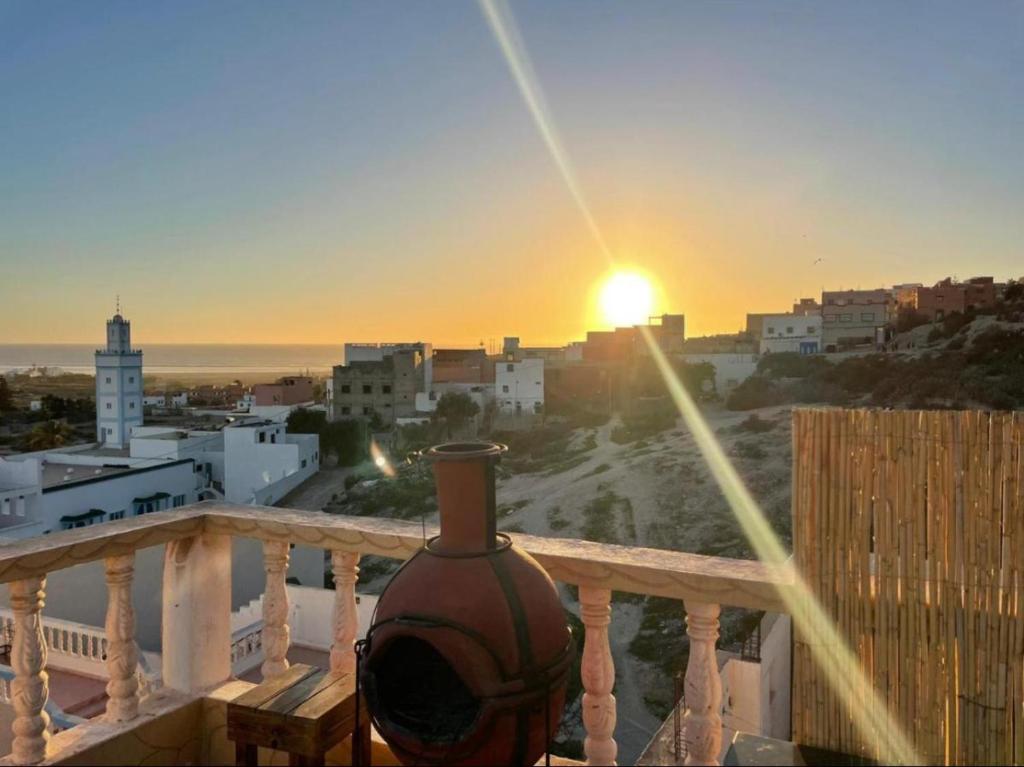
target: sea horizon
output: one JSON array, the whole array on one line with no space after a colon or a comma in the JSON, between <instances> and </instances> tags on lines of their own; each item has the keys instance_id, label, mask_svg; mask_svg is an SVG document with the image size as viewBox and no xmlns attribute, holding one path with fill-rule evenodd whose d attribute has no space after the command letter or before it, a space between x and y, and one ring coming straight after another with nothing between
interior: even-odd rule
<instances>
[{"instance_id":1,"label":"sea horizon","mask_svg":"<svg viewBox=\"0 0 1024 767\"><path fill-rule=\"evenodd\" d=\"M144 375L190 374L289 372L324 372L342 361L344 344L254 344L199 343L195 344L146 344L142 346ZM36 368L55 368L67 373L94 374L94 355L98 344L25 344L0 344L0 373Z\"/></svg>"}]
</instances>

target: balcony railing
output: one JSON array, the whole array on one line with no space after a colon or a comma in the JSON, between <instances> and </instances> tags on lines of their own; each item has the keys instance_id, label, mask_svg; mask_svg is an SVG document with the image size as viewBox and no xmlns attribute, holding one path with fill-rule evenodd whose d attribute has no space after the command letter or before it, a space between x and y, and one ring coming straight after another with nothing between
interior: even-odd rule
<instances>
[{"instance_id":1,"label":"balcony railing","mask_svg":"<svg viewBox=\"0 0 1024 767\"><path fill-rule=\"evenodd\" d=\"M330 668L350 671L355 665L353 642L358 633L355 589L360 554L405 560L423 546L422 526L405 522L206 502L188 507L17 542L0 549L0 581L9 585L13 621L11 702L14 710L12 763L106 761L113 757L101 745L180 711L207 717L215 704L240 693L242 682L231 682L232 661L256 649L231 632L230 610L231 537L262 539L266 577L261 645L263 678L272 678L286 670L289 641L286 578L290 543L329 550L336 587ZM612 590L677 599L685 604L690 650L685 679L685 711L682 724L688 764L716 764L721 746L721 687L715 654L721 605L784 612L782 593L792 585L791 572L757 562L574 540L515 535L516 542L534 556L555 580L578 586L582 621L586 629L581 665L586 757L590 764L613 764L616 760L614 666L608 638ZM104 561L108 588L108 609L104 635L97 644L105 647L109 697L106 715L54 736L48 732L46 654L54 639L44 635L42 618L47 573L100 559ZM162 688L143 699L137 674L140 653L134 639L134 610L131 597L135 550L165 543L162 614ZM151 750L132 755L139 760L156 756L155 748L169 750L171 761L213 762L224 753L223 727L204 728L201 738L172 728L178 740L162 746L142 734L130 740L132 748ZM119 744L118 759L129 758Z\"/></svg>"}]
</instances>

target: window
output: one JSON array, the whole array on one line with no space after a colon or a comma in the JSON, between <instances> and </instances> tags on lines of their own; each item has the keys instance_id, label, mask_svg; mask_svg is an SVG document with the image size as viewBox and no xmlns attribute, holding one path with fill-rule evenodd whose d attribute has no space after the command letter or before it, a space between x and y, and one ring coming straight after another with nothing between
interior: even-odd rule
<instances>
[{"instance_id":1,"label":"window","mask_svg":"<svg viewBox=\"0 0 1024 767\"><path fill-rule=\"evenodd\" d=\"M182 494L173 496L173 507L177 508L185 505L186 501L186 495Z\"/></svg>"},{"instance_id":2,"label":"window","mask_svg":"<svg viewBox=\"0 0 1024 767\"><path fill-rule=\"evenodd\" d=\"M385 385L382 385L382 392L385 394L390 394L392 389L391 385Z\"/></svg>"},{"instance_id":3,"label":"window","mask_svg":"<svg viewBox=\"0 0 1024 767\"><path fill-rule=\"evenodd\" d=\"M308 460L304 459L301 462L301 468L305 469L307 466L307 461Z\"/></svg>"},{"instance_id":4,"label":"window","mask_svg":"<svg viewBox=\"0 0 1024 767\"><path fill-rule=\"evenodd\" d=\"M372 410L370 406L363 406L363 415L370 415Z\"/></svg>"},{"instance_id":5,"label":"window","mask_svg":"<svg viewBox=\"0 0 1024 767\"><path fill-rule=\"evenodd\" d=\"M125 516L125 510L120 510L115 512L111 512L109 515L109 520L112 521L123 519Z\"/></svg>"},{"instance_id":6,"label":"window","mask_svg":"<svg viewBox=\"0 0 1024 767\"><path fill-rule=\"evenodd\" d=\"M794 328L791 326L787 326L786 331L787 335L792 335L794 332Z\"/></svg>"},{"instance_id":7,"label":"window","mask_svg":"<svg viewBox=\"0 0 1024 767\"><path fill-rule=\"evenodd\" d=\"M259 442L261 443L265 443L266 439L266 433L261 431L260 433L259 431Z\"/></svg>"},{"instance_id":8,"label":"window","mask_svg":"<svg viewBox=\"0 0 1024 767\"><path fill-rule=\"evenodd\" d=\"M514 364L509 363L511 364L507 364L506 369L507 372L514 372Z\"/></svg>"},{"instance_id":9,"label":"window","mask_svg":"<svg viewBox=\"0 0 1024 767\"><path fill-rule=\"evenodd\" d=\"M112 404L109 402L106 403L106 408L107 410L111 410L112 408Z\"/></svg>"},{"instance_id":10,"label":"window","mask_svg":"<svg viewBox=\"0 0 1024 767\"><path fill-rule=\"evenodd\" d=\"M132 400L129 404L129 408L131 409L135 409L135 402L133 401Z\"/></svg>"},{"instance_id":11,"label":"window","mask_svg":"<svg viewBox=\"0 0 1024 767\"><path fill-rule=\"evenodd\" d=\"M348 406L342 406L341 410L341 414L343 415L347 415L351 414L351 408Z\"/></svg>"},{"instance_id":12,"label":"window","mask_svg":"<svg viewBox=\"0 0 1024 767\"><path fill-rule=\"evenodd\" d=\"M105 382L108 384L112 383L111 382L111 378L109 376L105 378Z\"/></svg>"},{"instance_id":13,"label":"window","mask_svg":"<svg viewBox=\"0 0 1024 767\"><path fill-rule=\"evenodd\" d=\"M852 314L842 314L840 317L840 321L843 322L851 322L852 320Z\"/></svg>"},{"instance_id":14,"label":"window","mask_svg":"<svg viewBox=\"0 0 1024 767\"><path fill-rule=\"evenodd\" d=\"M341 387L340 392L346 394L351 393L351 386L348 384L342 384Z\"/></svg>"},{"instance_id":15,"label":"window","mask_svg":"<svg viewBox=\"0 0 1024 767\"><path fill-rule=\"evenodd\" d=\"M872 322L874 319L874 315L871 313L861 313L861 321L868 322Z\"/></svg>"},{"instance_id":16,"label":"window","mask_svg":"<svg viewBox=\"0 0 1024 767\"><path fill-rule=\"evenodd\" d=\"M773 335L775 331L774 332L774 327L770 326L767 329L767 331L769 335Z\"/></svg>"},{"instance_id":17,"label":"window","mask_svg":"<svg viewBox=\"0 0 1024 767\"><path fill-rule=\"evenodd\" d=\"M828 314L824 315L824 322L834 322L838 321L838 315L832 314Z\"/></svg>"},{"instance_id":18,"label":"window","mask_svg":"<svg viewBox=\"0 0 1024 767\"><path fill-rule=\"evenodd\" d=\"M274 444L276 443L276 432L273 434L271 434L270 439L271 443Z\"/></svg>"},{"instance_id":19,"label":"window","mask_svg":"<svg viewBox=\"0 0 1024 767\"><path fill-rule=\"evenodd\" d=\"M362 385L362 390L363 394L371 394L372 392L372 385L366 384Z\"/></svg>"},{"instance_id":20,"label":"window","mask_svg":"<svg viewBox=\"0 0 1024 767\"><path fill-rule=\"evenodd\" d=\"M386 402L383 405L384 408L391 408L391 403Z\"/></svg>"},{"instance_id":21,"label":"window","mask_svg":"<svg viewBox=\"0 0 1024 767\"><path fill-rule=\"evenodd\" d=\"M135 382L135 380L134 376L130 376L128 380L130 384Z\"/></svg>"},{"instance_id":22,"label":"window","mask_svg":"<svg viewBox=\"0 0 1024 767\"><path fill-rule=\"evenodd\" d=\"M507 385L503 385L502 389L503 393L509 393L509 386Z\"/></svg>"},{"instance_id":23,"label":"window","mask_svg":"<svg viewBox=\"0 0 1024 767\"><path fill-rule=\"evenodd\" d=\"M812 325L807 327L807 333L810 334L815 334L816 332L816 327Z\"/></svg>"}]
</instances>

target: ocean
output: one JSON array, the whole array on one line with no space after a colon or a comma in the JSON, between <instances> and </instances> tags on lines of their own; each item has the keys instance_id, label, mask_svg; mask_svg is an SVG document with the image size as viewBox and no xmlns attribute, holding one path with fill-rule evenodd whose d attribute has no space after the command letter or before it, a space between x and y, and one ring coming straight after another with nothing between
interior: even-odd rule
<instances>
[{"instance_id":1,"label":"ocean","mask_svg":"<svg viewBox=\"0 0 1024 767\"><path fill-rule=\"evenodd\" d=\"M343 350L342 345L302 345L148 344L142 347L144 373L148 375L198 374L207 375L227 374L296 373L307 371L321 373L342 362ZM0 372L38 367L57 368L65 372L93 374L95 346L86 344L18 345L0 345Z\"/></svg>"}]
</instances>

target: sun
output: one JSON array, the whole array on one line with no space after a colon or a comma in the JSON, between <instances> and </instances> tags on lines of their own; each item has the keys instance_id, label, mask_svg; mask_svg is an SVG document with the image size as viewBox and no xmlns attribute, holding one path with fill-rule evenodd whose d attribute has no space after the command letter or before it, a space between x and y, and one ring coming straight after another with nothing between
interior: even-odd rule
<instances>
[{"instance_id":1,"label":"sun","mask_svg":"<svg viewBox=\"0 0 1024 767\"><path fill-rule=\"evenodd\" d=\"M653 310L654 298L653 286L648 278L636 272L628 271L616 271L608 277L600 288L599 303L602 316L607 323L617 327L629 326L646 323Z\"/></svg>"}]
</instances>

